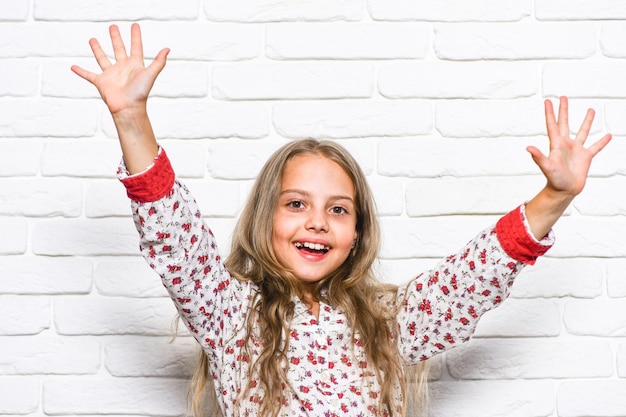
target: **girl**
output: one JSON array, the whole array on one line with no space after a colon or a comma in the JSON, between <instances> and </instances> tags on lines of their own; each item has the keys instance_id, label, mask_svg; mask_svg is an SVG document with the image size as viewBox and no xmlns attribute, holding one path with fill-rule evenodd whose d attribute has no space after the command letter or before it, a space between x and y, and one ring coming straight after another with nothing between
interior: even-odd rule
<instances>
[{"instance_id":1,"label":"girl","mask_svg":"<svg viewBox=\"0 0 626 417\"><path fill-rule=\"evenodd\" d=\"M332 142L309 140L291 142L272 155L259 175L236 228L229 258L221 260L215 242L187 188L176 178L164 150L157 144L146 111L147 96L165 63L169 49L161 50L150 65L144 68L141 36L138 24L131 25L131 50L128 56L117 26L109 27L116 63L111 63L95 39L89 41L102 73L97 75L74 65L71 70L96 86L114 118L124 158L118 173L132 202L135 223L141 238L141 251L152 268L159 273L185 324L204 350L195 378L195 412L201 408L199 399L207 378L211 379L223 416L402 416L406 412L404 369L469 339L481 315L505 300L517 273L549 249L553 241L551 227L584 186L591 160L611 139L608 134L587 149L583 147L595 116L590 109L575 139L569 139L567 99L561 97L557 122L550 100L544 103L551 151L547 157L534 147L527 149L548 180L545 186L534 198L501 218L496 225L481 232L456 254L443 259L436 268L397 289L374 280L371 266L378 252L380 238L372 196L360 167L346 151Z\"/></svg>"}]
</instances>

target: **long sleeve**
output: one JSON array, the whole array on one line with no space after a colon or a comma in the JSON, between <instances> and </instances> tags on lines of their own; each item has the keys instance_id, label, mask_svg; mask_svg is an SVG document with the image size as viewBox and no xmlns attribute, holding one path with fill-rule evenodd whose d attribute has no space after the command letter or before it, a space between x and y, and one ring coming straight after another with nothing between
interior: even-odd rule
<instances>
[{"instance_id":1,"label":"long sleeve","mask_svg":"<svg viewBox=\"0 0 626 417\"><path fill-rule=\"evenodd\" d=\"M148 263L160 276L186 326L206 351L213 354L212 360L220 362L221 351L228 341L236 336L245 321L249 291L248 284L232 278L222 262L213 234L203 221L196 202L185 185L176 179L165 152L161 148L159 154L152 165L144 172L130 176L122 163L118 171L118 177L127 188L127 192L132 201L133 218L140 237L140 251Z\"/></svg>"},{"instance_id":2,"label":"long sleeve","mask_svg":"<svg viewBox=\"0 0 626 417\"><path fill-rule=\"evenodd\" d=\"M446 258L429 272L419 275L398 291L398 299L401 305L397 318L399 329L399 350L406 363L413 363L424 360L469 340L483 314L500 304L508 295L515 278L526 265L531 264L554 244L552 232L541 241L537 241L530 235L524 216L523 205L501 218L496 225L481 232L457 253Z\"/></svg>"}]
</instances>

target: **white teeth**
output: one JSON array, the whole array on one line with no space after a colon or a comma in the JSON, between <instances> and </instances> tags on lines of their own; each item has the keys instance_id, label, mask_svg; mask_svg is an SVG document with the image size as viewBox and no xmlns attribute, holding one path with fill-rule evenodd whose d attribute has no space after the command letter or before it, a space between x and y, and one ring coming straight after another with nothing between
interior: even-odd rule
<instances>
[{"instance_id":1,"label":"white teeth","mask_svg":"<svg viewBox=\"0 0 626 417\"><path fill-rule=\"evenodd\" d=\"M296 241L295 246L299 248L305 247L312 250L316 250L318 251L325 250L329 250L330 248L321 244L319 244L308 242L301 243Z\"/></svg>"}]
</instances>

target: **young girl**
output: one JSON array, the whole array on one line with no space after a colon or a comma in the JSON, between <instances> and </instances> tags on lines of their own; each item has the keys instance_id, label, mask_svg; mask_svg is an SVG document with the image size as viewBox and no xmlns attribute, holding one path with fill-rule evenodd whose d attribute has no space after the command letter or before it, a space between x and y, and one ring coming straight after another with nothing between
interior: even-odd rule
<instances>
[{"instance_id":1,"label":"young girl","mask_svg":"<svg viewBox=\"0 0 626 417\"><path fill-rule=\"evenodd\" d=\"M405 369L470 339L480 316L506 299L516 274L549 249L553 241L551 227L584 186L591 160L610 140L609 134L588 148L583 148L595 114L590 109L575 139L569 137L567 100L561 97L557 122L550 100L544 103L551 151L547 157L534 147L527 148L548 182L534 198L501 218L496 225L481 232L456 254L443 259L437 267L397 289L374 280L371 266L378 253L380 238L373 199L361 168L343 148L329 141L306 140L290 142L272 155L260 172L236 228L229 257L225 261L219 256L213 235L201 219L200 211L189 191L175 176L164 149L157 144L146 111L147 97L156 78L165 65L168 49L161 50L150 65L144 68L141 36L138 24L131 25L131 50L128 56L116 25L109 28L116 62L111 63L95 39L89 41L102 73L97 75L74 65L71 70L96 86L114 118L124 158L118 173L131 199L135 223L141 237L141 251L152 268L159 273L182 318L203 349L203 358L195 375L196 393L202 392L207 378L212 380L219 407L224 416L403 416L406 410L407 386L404 380ZM201 408L196 394L195 409Z\"/></svg>"}]
</instances>

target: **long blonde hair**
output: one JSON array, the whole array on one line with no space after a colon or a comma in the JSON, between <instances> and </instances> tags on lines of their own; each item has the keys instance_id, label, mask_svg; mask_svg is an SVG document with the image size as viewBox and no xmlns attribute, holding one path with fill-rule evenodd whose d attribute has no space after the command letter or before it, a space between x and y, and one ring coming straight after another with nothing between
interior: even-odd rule
<instances>
[{"instance_id":1,"label":"long blonde hair","mask_svg":"<svg viewBox=\"0 0 626 417\"><path fill-rule=\"evenodd\" d=\"M274 214L279 196L283 173L286 164L297 155L310 154L323 156L337 163L352 180L355 190L356 225L357 239L352 253L336 271L316 283L312 295L344 311L353 334L359 333L367 358L372 364L381 387L379 409L386 408L391 416L404 415L405 403L398 409L395 403L396 389L400 389L405 399L405 384L402 364L397 348L396 306L385 305L382 299L395 300L396 287L381 283L374 278L372 267L378 255L380 244L380 233L373 197L364 174L356 161L344 148L333 142L306 139L291 142L278 149L268 160L258 175L234 232L230 254L225 262L230 273L238 279L253 282L259 290L252 306L253 314L248 314L247 325L248 349L253 327L260 326L260 354L252 366L259 379L259 387L264 390L266 400L261 402L260 417L274 417L278 415L282 402L273 399L284 399L284 389L289 386L285 369L289 366L286 353L289 345L289 323L293 313L293 296L304 297L304 289L300 281L280 264L273 249L271 240ZM202 408L202 398L208 378L208 358L202 354L192 381L192 403L195 416L199 416Z\"/></svg>"}]
</instances>

